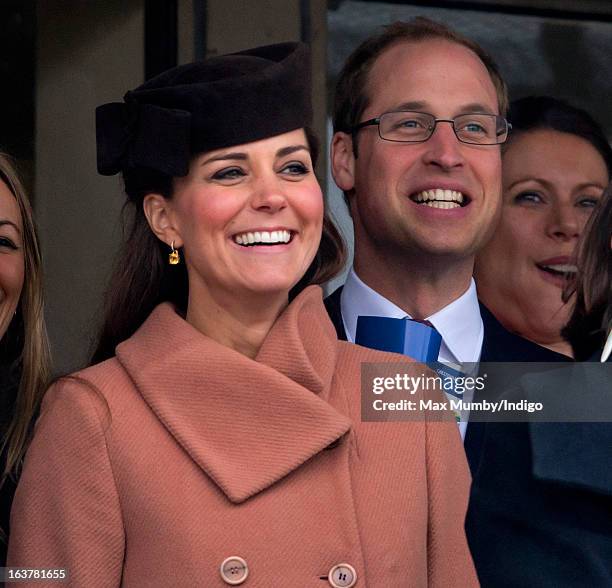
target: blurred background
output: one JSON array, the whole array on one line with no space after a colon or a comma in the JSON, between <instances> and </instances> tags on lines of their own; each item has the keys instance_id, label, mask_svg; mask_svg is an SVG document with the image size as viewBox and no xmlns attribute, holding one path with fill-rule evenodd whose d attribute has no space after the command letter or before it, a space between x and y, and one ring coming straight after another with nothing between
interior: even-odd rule
<instances>
[{"instance_id":1,"label":"blurred background","mask_svg":"<svg viewBox=\"0 0 612 588\"><path fill-rule=\"evenodd\" d=\"M483 45L500 65L513 99L532 94L552 94L589 110L612 137L612 2L608 0L456 0L417 2L359 0L0 0L0 70L3 80L0 96L0 148L14 155L31 194L42 242L46 278L47 316L57 374L80 367L86 362L98 322L103 292L121 235L120 217L123 198L120 178L99 176L96 171L94 110L99 103L121 100L124 92L169 67L209 56L282 41L301 40L312 45L315 127L326 148L330 138L329 105L341 64L356 45L383 24L422 15L444 22ZM325 151L317 171L327 193L328 203L351 245L351 226L342 198L329 176Z\"/></svg>"}]
</instances>

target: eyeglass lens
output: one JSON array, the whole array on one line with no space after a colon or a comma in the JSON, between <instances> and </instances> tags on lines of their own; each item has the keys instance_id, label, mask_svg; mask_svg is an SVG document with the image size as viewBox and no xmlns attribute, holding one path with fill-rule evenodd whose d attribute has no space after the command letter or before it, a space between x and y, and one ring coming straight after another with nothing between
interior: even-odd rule
<instances>
[{"instance_id":1,"label":"eyeglass lens","mask_svg":"<svg viewBox=\"0 0 612 588\"><path fill-rule=\"evenodd\" d=\"M381 137L386 140L404 142L415 142L426 141L432 134L436 125L436 120L433 115L417 112L390 112L383 114L380 118L379 129ZM494 115L482 114L466 114L455 117L453 125L456 136L462 142L474 144L495 144L504 142L508 133L503 119Z\"/></svg>"}]
</instances>

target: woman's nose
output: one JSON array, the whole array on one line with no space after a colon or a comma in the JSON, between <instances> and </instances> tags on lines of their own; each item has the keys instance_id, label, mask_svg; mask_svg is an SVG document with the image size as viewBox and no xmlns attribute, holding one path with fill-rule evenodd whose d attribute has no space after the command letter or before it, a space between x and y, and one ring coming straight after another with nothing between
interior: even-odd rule
<instances>
[{"instance_id":1,"label":"woman's nose","mask_svg":"<svg viewBox=\"0 0 612 588\"><path fill-rule=\"evenodd\" d=\"M582 224L578 211L572 203L566 204L558 204L553 207L549 221L548 228L549 235L556 239L565 240L577 239L581 232Z\"/></svg>"},{"instance_id":2,"label":"woman's nose","mask_svg":"<svg viewBox=\"0 0 612 588\"><path fill-rule=\"evenodd\" d=\"M257 179L254 185L254 190L251 199L251 206L258 211L268 212L273 213L283 209L287 206L287 198L280 181L275 177L263 177Z\"/></svg>"}]
</instances>

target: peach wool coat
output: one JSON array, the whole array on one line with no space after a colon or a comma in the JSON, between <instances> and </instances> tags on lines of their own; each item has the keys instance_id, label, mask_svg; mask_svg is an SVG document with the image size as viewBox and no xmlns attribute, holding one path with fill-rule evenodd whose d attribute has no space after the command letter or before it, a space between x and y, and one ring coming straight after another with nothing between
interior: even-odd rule
<instances>
[{"instance_id":1,"label":"peach wool coat","mask_svg":"<svg viewBox=\"0 0 612 588\"><path fill-rule=\"evenodd\" d=\"M47 393L14 502L8 566L68 569L70 587L227 587L220 573L221 563L229 556L243 557L248 567L247 588L325 588L331 567L345 562L355 568L358 588L476 586L477 582L463 530L470 478L455 422L363 423L360 418L360 363L411 360L338 341L326 313L319 287L308 287L285 309L253 360L202 335L179 316L170 304L159 305L136 333L117 347L116 357L56 383ZM423 365L412 362L409 368L422 373Z\"/></svg>"}]
</instances>

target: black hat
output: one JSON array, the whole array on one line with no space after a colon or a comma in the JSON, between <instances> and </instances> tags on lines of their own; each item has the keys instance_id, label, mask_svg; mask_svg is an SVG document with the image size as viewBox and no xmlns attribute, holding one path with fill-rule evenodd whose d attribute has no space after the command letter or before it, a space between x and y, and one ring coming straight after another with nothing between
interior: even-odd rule
<instances>
[{"instance_id":1,"label":"black hat","mask_svg":"<svg viewBox=\"0 0 612 588\"><path fill-rule=\"evenodd\" d=\"M147 168L173 176L187 175L191 157L199 153L255 141L307 126L312 117L309 54L306 44L298 43L283 43L258 48L176 67L161 74L126 94L123 103L109 103L96 108L97 146L97 162L99 174L109 175L135 168Z\"/></svg>"}]
</instances>

